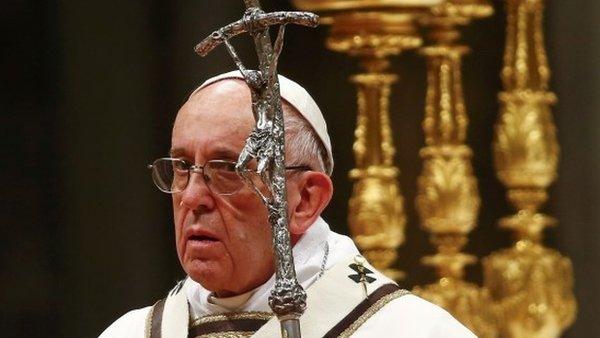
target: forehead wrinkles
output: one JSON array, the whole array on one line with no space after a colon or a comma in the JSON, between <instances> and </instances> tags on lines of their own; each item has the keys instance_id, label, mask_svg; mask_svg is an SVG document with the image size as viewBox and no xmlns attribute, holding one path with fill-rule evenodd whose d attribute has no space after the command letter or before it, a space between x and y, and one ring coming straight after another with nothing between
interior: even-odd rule
<instances>
[{"instance_id":1,"label":"forehead wrinkles","mask_svg":"<svg viewBox=\"0 0 600 338\"><path fill-rule=\"evenodd\" d=\"M246 113L250 116L244 116L252 118L251 101L250 91L246 84L240 80L223 80L212 84L195 93L188 99L188 103L196 106L201 109L197 112L202 113L205 111L217 111L221 114L226 113L230 119L241 113Z\"/></svg>"},{"instance_id":2,"label":"forehead wrinkles","mask_svg":"<svg viewBox=\"0 0 600 338\"><path fill-rule=\"evenodd\" d=\"M176 124L179 119L196 116L202 114L217 115L215 112L219 115L223 115L233 121L235 116L244 115L243 113L249 113L251 118L251 97L250 92L246 84L240 80L224 80L212 84L193 94L186 102L179 112L176 119Z\"/></svg>"},{"instance_id":3,"label":"forehead wrinkles","mask_svg":"<svg viewBox=\"0 0 600 338\"><path fill-rule=\"evenodd\" d=\"M236 148L240 148L255 122L252 115L250 93L245 83L238 81L231 81L225 80L211 85L193 94L178 112L173 128L172 141L172 147L188 147L192 145L190 142L198 144L218 136L218 143L229 143ZM202 138L205 134L208 138Z\"/></svg>"}]
</instances>

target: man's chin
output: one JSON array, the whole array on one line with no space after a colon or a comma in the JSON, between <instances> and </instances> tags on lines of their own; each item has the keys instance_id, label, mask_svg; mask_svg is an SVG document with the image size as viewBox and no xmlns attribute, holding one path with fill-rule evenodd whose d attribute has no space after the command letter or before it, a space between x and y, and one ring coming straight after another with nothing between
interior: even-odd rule
<instances>
[{"instance_id":1,"label":"man's chin","mask_svg":"<svg viewBox=\"0 0 600 338\"><path fill-rule=\"evenodd\" d=\"M218 290L222 283L225 278L225 274L222 268L215 262L195 259L185 264L185 270L188 275L193 280L197 282L202 285L206 289L211 291L214 290Z\"/></svg>"}]
</instances>

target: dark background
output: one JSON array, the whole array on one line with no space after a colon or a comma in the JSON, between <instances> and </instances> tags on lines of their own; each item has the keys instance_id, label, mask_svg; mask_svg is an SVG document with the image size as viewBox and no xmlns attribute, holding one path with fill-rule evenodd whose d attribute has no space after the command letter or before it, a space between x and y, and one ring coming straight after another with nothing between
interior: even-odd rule
<instances>
[{"instance_id":1,"label":"dark background","mask_svg":"<svg viewBox=\"0 0 600 338\"><path fill-rule=\"evenodd\" d=\"M2 169L0 244L0 337L94 337L125 311L153 303L183 275L175 254L169 197L154 189L145 165L168 151L170 128L176 112L190 91L206 77L231 69L233 65L222 47L203 60L195 55L191 48L214 29L239 18L243 10L242 1L142 1L8 0L1 5L0 90ZM600 212L596 206L600 200L600 76L600 2L595 0L549 1L546 15L546 40L553 74L552 87L561 100L554 110L562 149L559 177L544 211L559 218L561 226L546 231L546 243L573 259L580 315L565 337L592 337L600 335L599 305ZM491 157L492 128L498 112L497 99L505 26L503 1L495 0L496 15L466 28L463 41L474 49L464 62L465 93L470 117L469 144L474 148L474 164L483 204L478 225L466 250L481 257L510 244L509 235L497 229L497 219L512 212L504 198L504 189L495 177ZM324 215L334 229L346 233L347 202L351 187L345 175L353 164L351 148L355 118L354 88L345 80L357 69L354 60L323 48L327 27L315 29L289 28L279 70L307 87L325 112L333 142L336 163L334 200ZM408 272L407 287L433 280L432 272L418 263L419 258L432 250L414 212L415 181L420 169L418 150L423 144L421 127L425 86L424 60L412 51L394 60L393 71L401 76L400 84L394 87L391 111L398 154L395 161L402 171L401 182L408 214L407 241L400 249L399 267ZM290 9L288 1L262 0L266 9ZM249 39L238 38L234 42L248 57L250 49ZM480 267L469 270L470 280L480 282Z\"/></svg>"}]
</instances>

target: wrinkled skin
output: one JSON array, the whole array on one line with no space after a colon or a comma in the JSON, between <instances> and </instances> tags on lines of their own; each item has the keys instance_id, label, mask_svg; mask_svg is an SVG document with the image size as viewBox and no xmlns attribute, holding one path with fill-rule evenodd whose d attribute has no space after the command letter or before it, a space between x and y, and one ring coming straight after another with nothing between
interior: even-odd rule
<instances>
[{"instance_id":1,"label":"wrinkled skin","mask_svg":"<svg viewBox=\"0 0 600 338\"><path fill-rule=\"evenodd\" d=\"M268 222L266 208L258 197L249 187L229 196L219 196L210 191L201 175L193 173L186 190L172 195L177 253L183 268L191 278L221 297L239 294L250 290L266 282L273 273L273 256L270 226ZM182 107L178 113L173 129L172 138L171 156L183 159L190 163L201 165L212 159L226 159L236 161L248 135L254 126L249 88L242 82L237 80L228 80L215 83L194 94ZM330 179L324 174L316 172L303 172L288 176L288 210L290 217L290 228L293 244L308 229L329 201L332 191Z\"/></svg>"}]
</instances>

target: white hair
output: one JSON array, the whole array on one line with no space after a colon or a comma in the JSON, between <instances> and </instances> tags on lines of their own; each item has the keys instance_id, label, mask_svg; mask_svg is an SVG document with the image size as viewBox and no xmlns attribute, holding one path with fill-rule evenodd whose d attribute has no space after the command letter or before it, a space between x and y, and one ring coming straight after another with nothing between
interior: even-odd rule
<instances>
[{"instance_id":1,"label":"white hair","mask_svg":"<svg viewBox=\"0 0 600 338\"><path fill-rule=\"evenodd\" d=\"M292 166L305 165L310 166L312 170L326 173L330 172L330 164L325 161L327 154L323 145L312 128L296 109L284 101L283 106L284 120L286 136L286 155L289 155L289 159L286 161L288 166Z\"/></svg>"}]
</instances>

